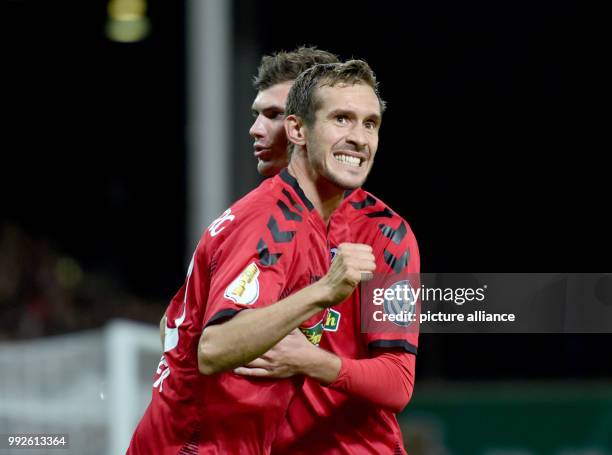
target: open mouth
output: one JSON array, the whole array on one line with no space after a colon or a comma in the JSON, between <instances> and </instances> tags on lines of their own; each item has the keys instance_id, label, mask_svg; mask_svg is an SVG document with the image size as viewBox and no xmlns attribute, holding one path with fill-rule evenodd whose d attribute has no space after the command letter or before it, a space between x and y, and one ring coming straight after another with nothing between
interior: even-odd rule
<instances>
[{"instance_id":1,"label":"open mouth","mask_svg":"<svg viewBox=\"0 0 612 455\"><path fill-rule=\"evenodd\" d=\"M338 161L349 166L354 167L360 167L363 163L364 160L358 157L341 153L336 153L338 154L334 154L334 158Z\"/></svg>"}]
</instances>

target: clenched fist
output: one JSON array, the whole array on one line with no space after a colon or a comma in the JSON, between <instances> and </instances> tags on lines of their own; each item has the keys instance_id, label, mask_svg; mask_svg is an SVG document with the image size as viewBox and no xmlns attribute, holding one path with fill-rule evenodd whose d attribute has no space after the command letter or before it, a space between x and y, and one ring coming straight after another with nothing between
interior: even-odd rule
<instances>
[{"instance_id":1,"label":"clenched fist","mask_svg":"<svg viewBox=\"0 0 612 455\"><path fill-rule=\"evenodd\" d=\"M323 286L326 297L323 302L324 306L332 306L345 300L354 290L362 280L365 281L372 278L375 268L375 259L370 246L365 244L343 243L338 247L337 252L328 273L319 281L319 285Z\"/></svg>"}]
</instances>

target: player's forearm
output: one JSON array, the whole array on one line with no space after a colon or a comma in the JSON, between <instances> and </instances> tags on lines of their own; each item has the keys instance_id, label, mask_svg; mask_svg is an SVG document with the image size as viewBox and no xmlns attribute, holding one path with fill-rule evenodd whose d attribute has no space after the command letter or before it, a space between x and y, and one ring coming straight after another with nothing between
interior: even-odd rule
<instances>
[{"instance_id":1,"label":"player's forearm","mask_svg":"<svg viewBox=\"0 0 612 455\"><path fill-rule=\"evenodd\" d=\"M328 386L332 388L363 399L375 405L397 413L401 411L410 401L414 385L415 363L415 355L408 353L384 352L371 359L352 359L342 358L342 367L337 379Z\"/></svg>"},{"instance_id":2,"label":"player's forearm","mask_svg":"<svg viewBox=\"0 0 612 455\"><path fill-rule=\"evenodd\" d=\"M318 347L314 346L306 352L303 352L299 360L299 373L310 377L318 381L323 384L329 384L336 380L340 372L342 364L341 359L334 354Z\"/></svg>"},{"instance_id":3,"label":"player's forearm","mask_svg":"<svg viewBox=\"0 0 612 455\"><path fill-rule=\"evenodd\" d=\"M315 283L276 303L266 307L240 312L227 322L207 327L203 332L198 345L198 364L201 373L209 375L229 370L252 361L267 351L294 329L324 308L327 295L322 285Z\"/></svg>"}]
</instances>

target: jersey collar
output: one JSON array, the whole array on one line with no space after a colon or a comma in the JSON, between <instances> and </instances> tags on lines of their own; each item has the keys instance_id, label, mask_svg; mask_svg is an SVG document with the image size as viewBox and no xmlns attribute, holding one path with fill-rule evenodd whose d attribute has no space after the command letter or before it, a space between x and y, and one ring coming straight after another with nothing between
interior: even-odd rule
<instances>
[{"instance_id":1,"label":"jersey collar","mask_svg":"<svg viewBox=\"0 0 612 455\"><path fill-rule=\"evenodd\" d=\"M356 189L350 189L352 190L347 190L344 192L343 199L345 200L349 198L355 190Z\"/></svg>"},{"instance_id":2,"label":"jersey collar","mask_svg":"<svg viewBox=\"0 0 612 455\"><path fill-rule=\"evenodd\" d=\"M308 211L312 211L314 209L314 205L312 203L307 197L300 186L297 180L293 176L289 174L287 168L284 168L280 173L280 178L286 183L292 187L295 192L302 201L308 210Z\"/></svg>"}]
</instances>

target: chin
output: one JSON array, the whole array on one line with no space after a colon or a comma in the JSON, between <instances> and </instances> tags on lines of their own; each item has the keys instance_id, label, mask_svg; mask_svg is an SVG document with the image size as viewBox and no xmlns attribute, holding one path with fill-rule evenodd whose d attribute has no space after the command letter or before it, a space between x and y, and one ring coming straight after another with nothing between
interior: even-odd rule
<instances>
[{"instance_id":1,"label":"chin","mask_svg":"<svg viewBox=\"0 0 612 455\"><path fill-rule=\"evenodd\" d=\"M330 180L337 186L345 190L351 190L356 189L362 186L366 179L366 176L354 175L347 176L345 175L334 175Z\"/></svg>"},{"instance_id":2,"label":"chin","mask_svg":"<svg viewBox=\"0 0 612 455\"><path fill-rule=\"evenodd\" d=\"M273 163L267 162L259 162L257 165L257 170L260 175L264 177L271 177L277 174L283 168L278 166Z\"/></svg>"}]
</instances>

